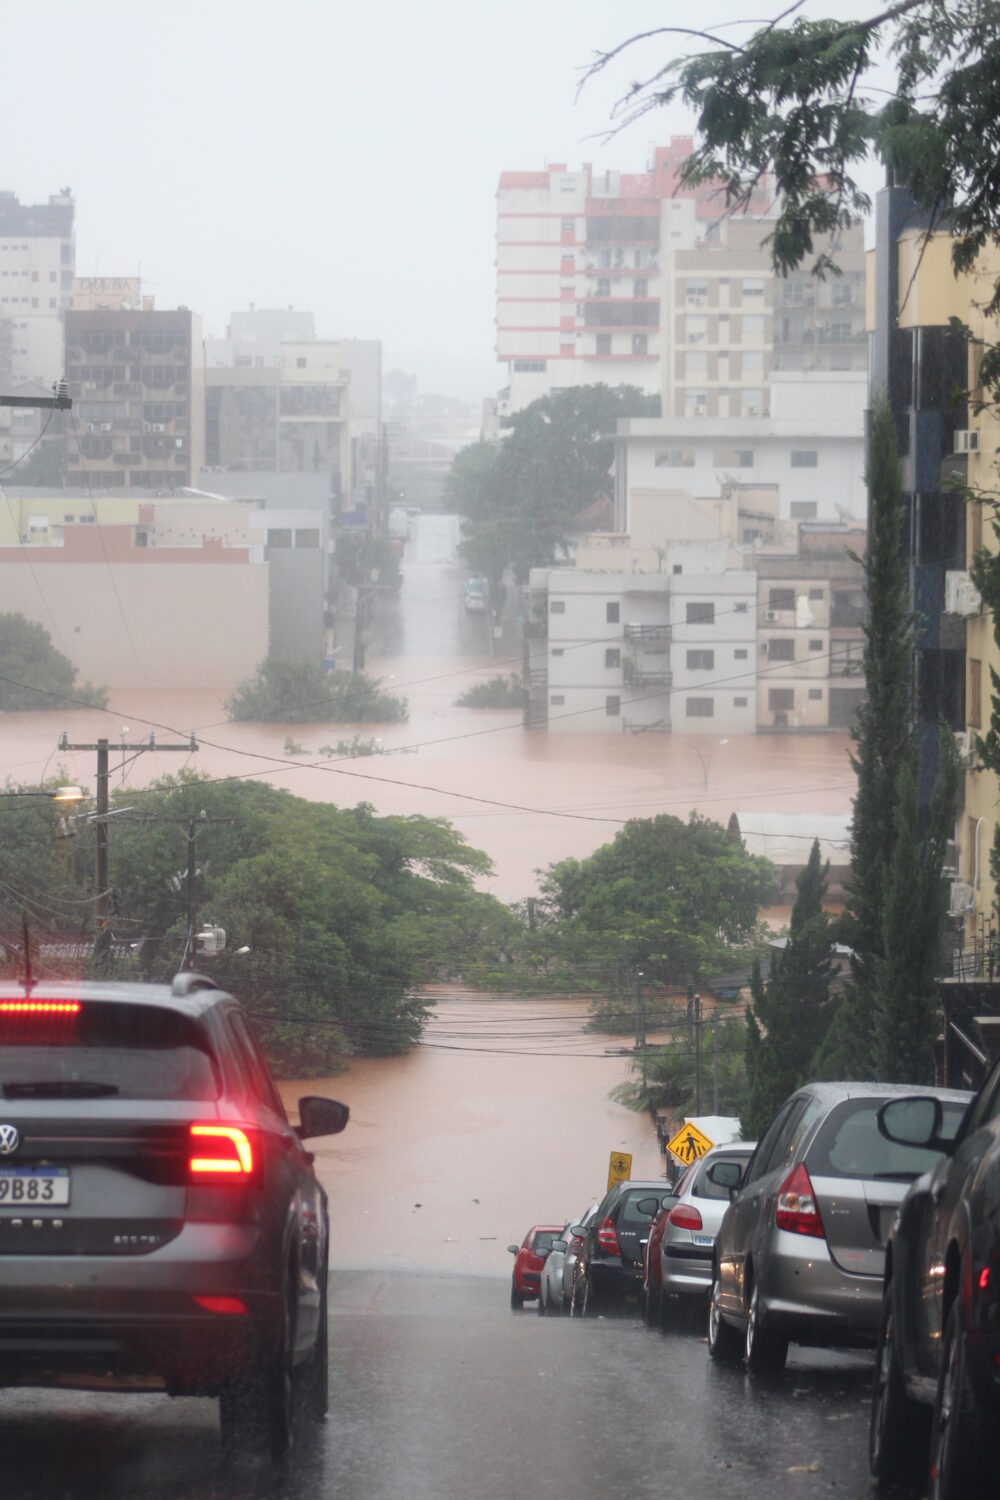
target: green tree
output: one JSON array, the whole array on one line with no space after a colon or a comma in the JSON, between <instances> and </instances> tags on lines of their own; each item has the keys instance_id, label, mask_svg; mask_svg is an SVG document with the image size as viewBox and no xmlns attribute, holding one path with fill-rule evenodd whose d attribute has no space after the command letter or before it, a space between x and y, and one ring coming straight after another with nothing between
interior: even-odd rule
<instances>
[{"instance_id":1,"label":"green tree","mask_svg":"<svg viewBox=\"0 0 1000 1500\"><path fill-rule=\"evenodd\" d=\"M648 985L671 987L695 985L748 952L759 939L758 908L771 889L772 873L770 863L750 854L720 826L693 814L687 823L668 815L629 821L609 843L584 860L569 859L549 866L540 879L543 896L554 918L547 932L553 953L584 981L630 994L635 970L642 972Z\"/></svg>"},{"instance_id":2,"label":"green tree","mask_svg":"<svg viewBox=\"0 0 1000 1500\"><path fill-rule=\"evenodd\" d=\"M0 710L64 710L75 701L99 708L107 707L107 690L87 682L77 685L77 670L66 656L55 648L46 629L18 613L0 614Z\"/></svg>"},{"instance_id":3,"label":"green tree","mask_svg":"<svg viewBox=\"0 0 1000 1500\"><path fill-rule=\"evenodd\" d=\"M290 723L313 722L358 723L363 722L401 722L407 718L406 699L381 690L379 682L364 675L340 671L327 671L314 662L269 657L260 663L253 677L242 680L224 704L229 719Z\"/></svg>"},{"instance_id":4,"label":"green tree","mask_svg":"<svg viewBox=\"0 0 1000 1500\"><path fill-rule=\"evenodd\" d=\"M697 1055L692 1037L686 1033L674 1037L640 1062L632 1061L631 1070L634 1076L612 1091L612 1097L635 1110L659 1109L675 1111L678 1116L695 1114L698 1091L696 1076ZM706 1101L713 1098L716 1059L719 1114L742 1117L745 1110L746 1086L746 1025L740 1018L730 1017L718 1021L715 1039L703 1021L701 1096L703 1113ZM744 1139L752 1139L743 1129Z\"/></svg>"},{"instance_id":5,"label":"green tree","mask_svg":"<svg viewBox=\"0 0 1000 1500\"><path fill-rule=\"evenodd\" d=\"M746 207L767 174L773 174L780 213L768 238L775 267L783 273L799 265L844 224L871 207L858 176L874 151L907 186L934 226L946 218L954 235L953 262L957 271L970 270L983 246L1000 238L1000 195L996 190L996 162L1000 153L1000 116L996 108L1000 76L1000 4L995 0L897 0L865 18L806 20L792 4L769 24L746 23L750 35L667 26L654 33L704 43L696 51L657 62L644 78L630 85L617 110L626 123L681 98L697 115L698 144L682 173L686 183L720 181L730 210ZM590 74L603 71L641 39L635 37L596 57ZM822 247L816 261L820 274L834 268L829 251ZM886 53L895 69L893 87L882 87ZM989 311L1000 310L1000 284L995 287Z\"/></svg>"},{"instance_id":6,"label":"green tree","mask_svg":"<svg viewBox=\"0 0 1000 1500\"><path fill-rule=\"evenodd\" d=\"M746 1057L747 1071L747 1102L742 1120L745 1139L758 1139L784 1099L807 1080L812 1059L829 1021L830 986L833 975L833 933L830 919L821 907L827 890L828 864L821 864L819 842L814 840L807 864L797 878L797 892L786 947L773 951L768 984L763 986L758 965L752 976L753 1007L748 1017Z\"/></svg>"},{"instance_id":7,"label":"green tree","mask_svg":"<svg viewBox=\"0 0 1000 1500\"><path fill-rule=\"evenodd\" d=\"M628 386L613 388L601 384L571 388L540 399L512 417L510 430L499 444L477 443L457 456L448 479L448 503L463 517L463 554L478 572L489 577L494 590L509 566L519 582L524 582L531 567L550 563L566 550L574 519L589 507L611 496L614 441L618 418L659 415L659 399Z\"/></svg>"}]
</instances>

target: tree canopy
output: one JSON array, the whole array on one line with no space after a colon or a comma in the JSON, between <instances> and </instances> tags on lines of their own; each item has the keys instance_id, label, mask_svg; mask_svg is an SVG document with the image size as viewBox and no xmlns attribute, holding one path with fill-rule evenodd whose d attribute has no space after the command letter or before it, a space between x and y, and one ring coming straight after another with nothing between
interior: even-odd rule
<instances>
[{"instance_id":1,"label":"tree canopy","mask_svg":"<svg viewBox=\"0 0 1000 1500\"><path fill-rule=\"evenodd\" d=\"M67 656L55 648L49 634L43 626L18 613L0 614L0 710L64 710L74 699L101 709L107 705L107 690L87 682L77 685L77 670Z\"/></svg>"},{"instance_id":2,"label":"tree canopy","mask_svg":"<svg viewBox=\"0 0 1000 1500\"><path fill-rule=\"evenodd\" d=\"M401 722L407 718L406 699L381 690L379 682L360 673L354 674L341 670L327 671L314 662L269 657L260 663L253 677L241 680L224 704L229 719L297 723L324 722L346 723Z\"/></svg>"},{"instance_id":3,"label":"tree canopy","mask_svg":"<svg viewBox=\"0 0 1000 1500\"><path fill-rule=\"evenodd\" d=\"M549 564L566 548L575 518L599 501L611 497L615 434L618 418L659 415L659 397L646 395L635 387L596 385L573 387L537 400L512 417L510 431L499 443L477 443L459 452L452 466L447 483L448 502L463 516L463 554L476 572L488 577L495 590L508 565L522 583L532 566Z\"/></svg>"},{"instance_id":4,"label":"tree canopy","mask_svg":"<svg viewBox=\"0 0 1000 1500\"><path fill-rule=\"evenodd\" d=\"M696 113L698 143L681 174L687 184L717 180L720 185L720 213L745 206L768 173L777 188L779 215L769 239L775 268L784 274L813 254L815 243L871 207L860 174L873 151L927 212L932 227L945 221L954 236L953 259L956 270L969 270L986 243L1000 239L1000 199L995 168L1000 154L1000 4L995 0L898 0L858 19L807 19L800 14L805 0L797 0L768 24L748 23L750 34L665 25L596 55L588 77L616 64L622 54L654 39L676 38L685 53L665 58L626 90L615 113L623 124L680 98ZM895 75L888 91L878 71L887 62ZM820 253L817 270L831 269L829 258ZM1000 282L989 310L1000 310Z\"/></svg>"}]
</instances>

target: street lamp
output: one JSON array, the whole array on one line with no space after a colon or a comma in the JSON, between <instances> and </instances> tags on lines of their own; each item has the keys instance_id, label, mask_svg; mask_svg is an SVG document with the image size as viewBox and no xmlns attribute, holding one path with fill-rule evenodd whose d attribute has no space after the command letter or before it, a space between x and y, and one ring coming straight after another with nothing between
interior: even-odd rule
<instances>
[{"instance_id":1,"label":"street lamp","mask_svg":"<svg viewBox=\"0 0 1000 1500\"><path fill-rule=\"evenodd\" d=\"M696 745L692 743L691 747L697 755L701 764L705 789L708 790L709 778L709 772L716 746L710 750L707 755ZM727 737L718 742L718 746L726 746L729 742Z\"/></svg>"}]
</instances>

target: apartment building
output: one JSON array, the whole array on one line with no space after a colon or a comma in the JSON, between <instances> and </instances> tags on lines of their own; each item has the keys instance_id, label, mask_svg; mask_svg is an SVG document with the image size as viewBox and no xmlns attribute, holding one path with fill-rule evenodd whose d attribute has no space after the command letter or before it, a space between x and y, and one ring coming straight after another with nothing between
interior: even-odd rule
<instances>
[{"instance_id":1,"label":"apartment building","mask_svg":"<svg viewBox=\"0 0 1000 1500\"><path fill-rule=\"evenodd\" d=\"M97 489L175 489L191 485L204 460L204 378L200 317L185 308L167 311L146 304L139 311L109 308L71 309L66 312L66 374L73 403L72 421L67 428L67 483Z\"/></svg>"},{"instance_id":2,"label":"apartment building","mask_svg":"<svg viewBox=\"0 0 1000 1500\"><path fill-rule=\"evenodd\" d=\"M50 197L47 204L23 205L12 191L0 191L0 321L9 321L9 341L11 381L39 381L48 389L64 375L64 316L71 305L75 267L74 201L68 188Z\"/></svg>"},{"instance_id":3,"label":"apartment building","mask_svg":"<svg viewBox=\"0 0 1000 1500\"><path fill-rule=\"evenodd\" d=\"M502 172L497 193L497 357L507 370L507 384L486 419L489 427L553 390L584 383L631 384L662 396L662 414L671 417L761 417L769 411L769 384L772 371L865 370L863 233L860 223L840 233L835 248L842 275L818 283L807 267L781 282L775 278L764 239L776 215L769 184L764 183L746 212L728 218L720 184L682 186L679 171L694 147L691 138L679 137L655 150L648 171L632 174L553 164L538 172Z\"/></svg>"}]
</instances>

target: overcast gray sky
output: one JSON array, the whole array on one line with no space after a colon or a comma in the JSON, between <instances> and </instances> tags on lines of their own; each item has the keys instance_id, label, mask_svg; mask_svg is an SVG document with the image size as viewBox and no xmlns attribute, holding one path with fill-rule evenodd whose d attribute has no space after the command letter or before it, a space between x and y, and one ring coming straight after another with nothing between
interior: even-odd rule
<instances>
[{"instance_id":1,"label":"overcast gray sky","mask_svg":"<svg viewBox=\"0 0 1000 1500\"><path fill-rule=\"evenodd\" d=\"M417 371L422 389L479 397L503 383L493 354L495 193L499 171L563 160L642 170L652 141L691 129L681 107L647 119L607 144L596 138L607 128L611 105L638 70L675 50L670 37L651 44L575 98L580 70L597 50L659 24L692 24L692 7L669 0L479 0L339 4L334 0L157 0L92 0L89 4L0 0L5 73L0 94L1 185L34 202L68 185L76 196L78 274L141 275L160 306L188 305L202 314L206 333L222 335L232 307L292 305L314 309L322 336L381 337L387 366ZM769 16L784 6L768 0L702 0L694 25ZM870 13L861 0L808 0L810 15Z\"/></svg>"}]
</instances>

